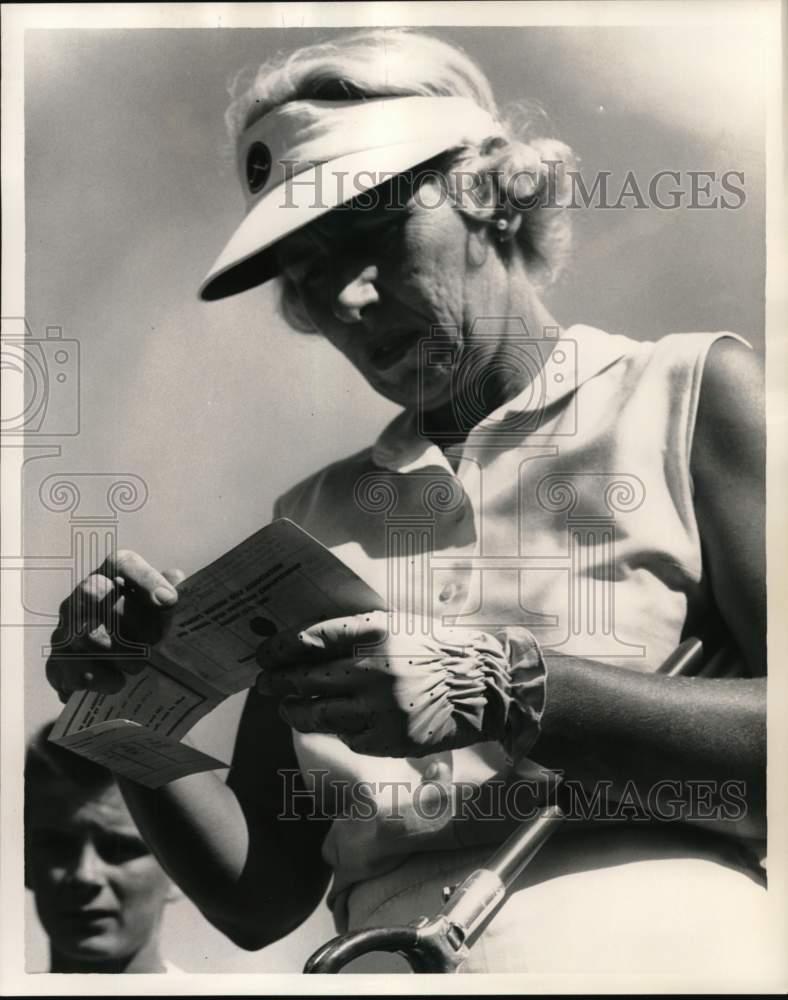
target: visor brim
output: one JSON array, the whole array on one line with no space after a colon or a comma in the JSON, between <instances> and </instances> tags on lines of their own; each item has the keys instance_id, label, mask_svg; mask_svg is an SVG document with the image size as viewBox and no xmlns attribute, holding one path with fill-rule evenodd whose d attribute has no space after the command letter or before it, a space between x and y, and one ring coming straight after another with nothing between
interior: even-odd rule
<instances>
[{"instance_id":1,"label":"visor brim","mask_svg":"<svg viewBox=\"0 0 788 1000\"><path fill-rule=\"evenodd\" d=\"M265 193L247 214L219 256L200 287L199 296L203 301L213 301L246 291L279 276L276 246L282 239L341 205L376 187L390 179L431 159L456 145L456 133L453 139L442 136L357 152L310 168Z\"/></svg>"}]
</instances>

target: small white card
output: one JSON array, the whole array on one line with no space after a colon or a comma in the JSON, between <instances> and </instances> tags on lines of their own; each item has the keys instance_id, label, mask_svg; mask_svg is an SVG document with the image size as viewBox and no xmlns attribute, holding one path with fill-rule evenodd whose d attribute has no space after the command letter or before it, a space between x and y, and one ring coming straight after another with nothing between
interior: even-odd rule
<instances>
[{"instance_id":1,"label":"small white card","mask_svg":"<svg viewBox=\"0 0 788 1000\"><path fill-rule=\"evenodd\" d=\"M228 766L180 741L193 725L229 696L252 686L260 673L255 654L262 641L282 629L376 609L386 610L383 599L317 540L286 518L274 521L177 586L179 598L167 638L146 652L144 669L128 676L122 689L114 694L74 691L56 723L49 739L152 789L186 774Z\"/></svg>"}]
</instances>

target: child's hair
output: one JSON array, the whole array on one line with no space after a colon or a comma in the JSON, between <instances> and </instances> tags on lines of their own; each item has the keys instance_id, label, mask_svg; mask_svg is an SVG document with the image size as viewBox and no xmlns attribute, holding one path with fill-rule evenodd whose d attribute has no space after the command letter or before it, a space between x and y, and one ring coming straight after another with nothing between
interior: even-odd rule
<instances>
[{"instance_id":1,"label":"child's hair","mask_svg":"<svg viewBox=\"0 0 788 1000\"><path fill-rule=\"evenodd\" d=\"M54 781L67 782L86 792L101 792L114 785L114 777L109 770L71 751L50 742L48 738L54 724L50 722L41 728L27 744L24 772L26 800L38 785Z\"/></svg>"}]
</instances>

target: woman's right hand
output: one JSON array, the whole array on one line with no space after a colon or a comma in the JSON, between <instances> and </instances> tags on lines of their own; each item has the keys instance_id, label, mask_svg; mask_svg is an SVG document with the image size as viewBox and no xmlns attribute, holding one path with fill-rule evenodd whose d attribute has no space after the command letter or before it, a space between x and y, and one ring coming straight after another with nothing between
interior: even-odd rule
<instances>
[{"instance_id":1,"label":"woman's right hand","mask_svg":"<svg viewBox=\"0 0 788 1000\"><path fill-rule=\"evenodd\" d=\"M105 560L101 567L83 580L60 606L58 624L51 638L51 652L46 665L47 679L64 703L74 690L93 690L105 693L115 693L123 686L126 674L138 673L147 663L144 647L154 645L165 636L178 597L175 586L185 578L180 570L157 571L134 551L120 550Z\"/></svg>"}]
</instances>

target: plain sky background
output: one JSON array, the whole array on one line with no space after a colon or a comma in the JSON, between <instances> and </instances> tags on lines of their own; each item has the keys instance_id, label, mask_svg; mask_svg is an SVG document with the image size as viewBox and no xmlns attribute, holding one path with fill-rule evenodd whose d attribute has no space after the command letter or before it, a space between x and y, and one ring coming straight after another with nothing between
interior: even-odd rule
<instances>
[{"instance_id":1,"label":"plain sky background","mask_svg":"<svg viewBox=\"0 0 788 1000\"><path fill-rule=\"evenodd\" d=\"M268 521L275 496L312 470L369 444L397 409L371 392L341 357L317 338L292 333L278 316L273 288L258 289L219 303L200 304L195 290L241 215L243 203L223 128L228 81L237 69L340 31L303 29L174 29L170 30L28 31L25 66L27 319L37 338L54 325L80 345L81 432L60 442L61 456L28 462L24 482L27 555L61 557L69 553L69 518L43 509L37 495L41 481L52 473L133 473L146 481L149 497L140 511L119 517L119 544L138 550L158 565L193 571ZM638 208L575 210L575 261L546 299L562 326L579 321L644 340L681 330L736 330L762 350L764 315L763 41L742 26L719 31L711 22L702 28L435 28L434 33L465 48L486 70L501 105L523 97L540 101L551 117L551 133L576 149L586 182L607 169L614 197L631 170L644 191L658 170L743 171L746 202L739 210ZM297 971L313 948L334 933L326 908L286 940L254 955L234 948L184 901L170 908L165 937L169 958L188 971ZM26 731L56 715L60 705L44 681L41 650L51 626L30 629L26 670ZM30 574L25 596L32 623L46 621L71 586L68 575L54 570ZM201 745L221 756L231 750L237 698L200 726ZM29 969L45 968L44 942L28 907ZM53 384L53 406L68 406Z\"/></svg>"}]
</instances>

